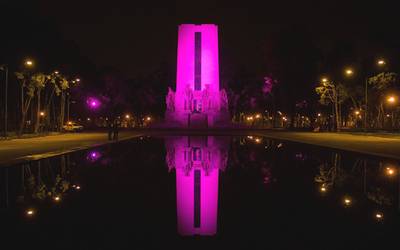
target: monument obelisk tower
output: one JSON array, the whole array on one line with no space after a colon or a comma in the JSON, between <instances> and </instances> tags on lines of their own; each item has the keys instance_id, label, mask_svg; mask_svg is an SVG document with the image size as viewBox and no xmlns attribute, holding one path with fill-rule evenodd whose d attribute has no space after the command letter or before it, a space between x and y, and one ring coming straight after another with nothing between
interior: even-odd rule
<instances>
[{"instance_id":1,"label":"monument obelisk tower","mask_svg":"<svg viewBox=\"0 0 400 250\"><path fill-rule=\"evenodd\" d=\"M225 124L229 121L227 94L224 89L220 90L219 73L218 42L218 27L213 24L203 24L199 25L191 24L183 24L179 26L178 37L177 70L176 93L170 88L166 99L167 103L166 119L167 123L182 127L213 127Z\"/></svg>"}]
</instances>

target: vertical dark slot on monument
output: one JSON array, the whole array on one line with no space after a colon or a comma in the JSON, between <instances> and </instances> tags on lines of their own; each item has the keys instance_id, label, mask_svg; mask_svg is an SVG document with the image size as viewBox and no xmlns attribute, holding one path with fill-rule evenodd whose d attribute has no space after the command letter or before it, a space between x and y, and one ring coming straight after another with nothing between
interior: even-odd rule
<instances>
[{"instance_id":1,"label":"vertical dark slot on monument","mask_svg":"<svg viewBox=\"0 0 400 250\"><path fill-rule=\"evenodd\" d=\"M199 228L200 226L200 215L201 203L200 199L201 199L200 191L201 185L200 186L201 180L201 170L195 170L194 173L194 226L195 228Z\"/></svg>"},{"instance_id":2,"label":"vertical dark slot on monument","mask_svg":"<svg viewBox=\"0 0 400 250\"><path fill-rule=\"evenodd\" d=\"M195 32L195 67L194 72L195 78L194 80L195 90L201 90L201 32Z\"/></svg>"}]
</instances>

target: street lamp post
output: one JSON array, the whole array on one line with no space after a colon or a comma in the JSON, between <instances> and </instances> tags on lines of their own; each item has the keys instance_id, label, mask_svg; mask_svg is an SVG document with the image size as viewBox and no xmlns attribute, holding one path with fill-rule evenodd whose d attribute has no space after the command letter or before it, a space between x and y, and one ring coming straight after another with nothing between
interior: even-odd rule
<instances>
[{"instance_id":1,"label":"street lamp post","mask_svg":"<svg viewBox=\"0 0 400 250\"><path fill-rule=\"evenodd\" d=\"M67 93L67 122L71 121L70 120L69 114L70 112L70 95L71 94Z\"/></svg>"},{"instance_id":2,"label":"street lamp post","mask_svg":"<svg viewBox=\"0 0 400 250\"><path fill-rule=\"evenodd\" d=\"M40 122L39 120L40 127L39 125L40 130L38 131L42 132L45 132L43 121L44 121L44 118L46 114L44 111L42 111L39 113L40 117Z\"/></svg>"},{"instance_id":3,"label":"street lamp post","mask_svg":"<svg viewBox=\"0 0 400 250\"><path fill-rule=\"evenodd\" d=\"M21 123L22 127L21 130L21 134L23 131L24 126L25 128L25 124L24 105L24 100L25 102L24 95L24 85L21 81L21 86L20 90L21 96L21 113L23 117L22 119L21 117ZM32 69L34 67L34 63L31 59L27 59L23 62L27 70Z\"/></svg>"},{"instance_id":4,"label":"street lamp post","mask_svg":"<svg viewBox=\"0 0 400 250\"><path fill-rule=\"evenodd\" d=\"M67 121L70 121L70 104L73 104L77 102L73 100L71 101L69 96L68 94L67 100L68 98L67 107Z\"/></svg>"},{"instance_id":5,"label":"street lamp post","mask_svg":"<svg viewBox=\"0 0 400 250\"><path fill-rule=\"evenodd\" d=\"M0 68L1 71L2 69L5 73L5 103L4 120L4 135L5 139L7 138L7 134L8 116L8 66L6 65L1 65Z\"/></svg>"},{"instance_id":6,"label":"street lamp post","mask_svg":"<svg viewBox=\"0 0 400 250\"><path fill-rule=\"evenodd\" d=\"M387 102L392 105L394 105L396 102L396 97L392 95L387 98ZM393 131L395 126L394 121L395 121L394 118L394 111L392 107L391 118L392 129Z\"/></svg>"},{"instance_id":7,"label":"street lamp post","mask_svg":"<svg viewBox=\"0 0 400 250\"><path fill-rule=\"evenodd\" d=\"M367 123L368 107L368 78L366 78L365 81L365 106L364 111L365 109L364 114L364 132L367 132L367 125L368 127Z\"/></svg>"},{"instance_id":8,"label":"street lamp post","mask_svg":"<svg viewBox=\"0 0 400 250\"><path fill-rule=\"evenodd\" d=\"M74 101L70 101L70 96L71 94L68 90L67 95L67 120L69 123L70 119L70 104L73 103L77 103ZM81 81L80 78L75 78L77 79L73 80L72 81L73 84L77 84ZM56 72L58 73L57 70Z\"/></svg>"},{"instance_id":9,"label":"street lamp post","mask_svg":"<svg viewBox=\"0 0 400 250\"><path fill-rule=\"evenodd\" d=\"M394 112L392 109L391 115L392 129L393 131L395 128L395 123L394 116Z\"/></svg>"},{"instance_id":10,"label":"street lamp post","mask_svg":"<svg viewBox=\"0 0 400 250\"><path fill-rule=\"evenodd\" d=\"M366 132L368 128L368 94L368 81L369 77L368 76L365 80L365 104L364 124L364 132ZM377 65L380 67L386 66L384 65L386 64L385 60L381 59L377 61Z\"/></svg>"}]
</instances>

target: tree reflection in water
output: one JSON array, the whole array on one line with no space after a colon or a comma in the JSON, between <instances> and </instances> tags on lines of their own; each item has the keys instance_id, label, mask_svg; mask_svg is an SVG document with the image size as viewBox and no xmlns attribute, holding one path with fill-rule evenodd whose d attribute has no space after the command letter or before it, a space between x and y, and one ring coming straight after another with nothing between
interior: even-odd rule
<instances>
[{"instance_id":1,"label":"tree reflection in water","mask_svg":"<svg viewBox=\"0 0 400 250\"><path fill-rule=\"evenodd\" d=\"M15 205L31 207L50 200L59 202L64 195L71 189L71 166L75 163L71 163L70 156L69 154L21 164L19 167L11 167L14 169L7 169L7 178L12 178L12 182L7 183L7 188L3 189L8 191L6 197L7 202L2 204L2 205L11 203L13 208ZM15 200L8 200L11 198L8 193L8 192L15 192Z\"/></svg>"},{"instance_id":2,"label":"tree reflection in water","mask_svg":"<svg viewBox=\"0 0 400 250\"><path fill-rule=\"evenodd\" d=\"M398 178L392 178L398 168L392 160L365 158L358 157L352 158L347 157L346 162L347 166L343 164L342 160L343 156L350 153L331 152L331 157L320 163L318 172L314 179L319 186L319 190L323 193L331 193L336 192L337 195L342 195L349 198L347 194L351 193L353 197L352 200L368 200L372 202L373 209L380 211L393 209L393 205L397 202L400 208L400 203L398 185ZM386 165L390 165L392 170L388 175ZM383 218L379 212L376 218L380 221Z\"/></svg>"}]
</instances>

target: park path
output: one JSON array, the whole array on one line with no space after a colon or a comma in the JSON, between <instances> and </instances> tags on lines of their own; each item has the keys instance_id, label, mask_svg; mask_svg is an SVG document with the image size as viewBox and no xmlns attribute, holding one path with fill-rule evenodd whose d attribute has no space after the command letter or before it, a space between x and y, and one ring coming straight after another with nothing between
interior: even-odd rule
<instances>
[{"instance_id":1,"label":"park path","mask_svg":"<svg viewBox=\"0 0 400 250\"><path fill-rule=\"evenodd\" d=\"M0 141L0 166L5 165L9 165L31 160L35 160L84 149L109 143L107 132L90 132L88 133L71 133L54 135L22 139L16 139ZM140 135L140 132L132 131L121 131L119 134L119 140L124 140L136 137Z\"/></svg>"}]
</instances>

